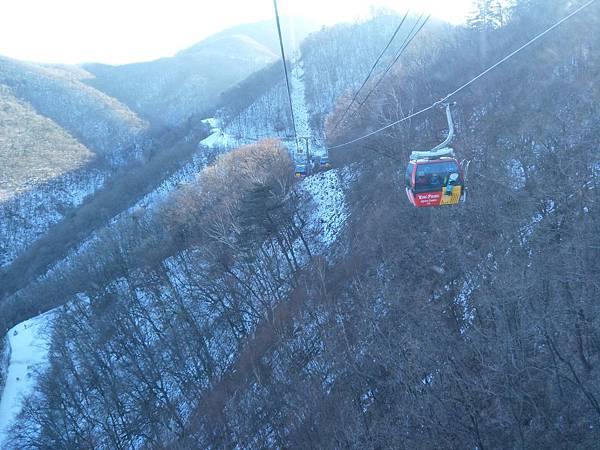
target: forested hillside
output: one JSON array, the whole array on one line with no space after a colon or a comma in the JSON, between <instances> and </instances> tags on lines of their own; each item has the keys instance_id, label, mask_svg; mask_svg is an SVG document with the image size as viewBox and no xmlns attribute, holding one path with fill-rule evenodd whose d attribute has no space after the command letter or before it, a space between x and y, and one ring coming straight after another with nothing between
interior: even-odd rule
<instances>
[{"instance_id":1,"label":"forested hillside","mask_svg":"<svg viewBox=\"0 0 600 450\"><path fill-rule=\"evenodd\" d=\"M408 448L595 448L600 440L600 325L599 321L600 233L600 64L599 47L600 3L595 3L452 97L458 157L469 161L466 202L452 207L416 209L406 200L404 175L410 152L430 148L442 141L447 131L443 108L436 106L393 127L383 128L439 101L584 3L555 0L519 0L511 2L480 1L467 25L454 27L432 22L423 28L379 84L378 76L398 51L417 17L407 17L398 39L350 108L350 101L402 17L386 13L359 24L334 26L311 35L290 60L296 116L310 118L300 126L322 145L328 144L333 168L296 181L289 149L282 145L291 133L281 66L268 66L219 98L217 137L234 142L256 142L229 152L195 145L201 132L182 139L194 146L195 162L180 184L170 182L150 208L134 207L100 230L69 259L0 304L0 314L55 307L48 361L34 394L28 397L6 443L11 448ZM336 147L381 129L367 138Z\"/></svg>"},{"instance_id":2,"label":"forested hillside","mask_svg":"<svg viewBox=\"0 0 600 450\"><path fill-rule=\"evenodd\" d=\"M0 57L0 85L2 108L0 136L2 157L0 187L0 266L9 271L9 276L0 272L0 298L6 294L7 277L18 278L21 286L42 273L54 260L67 252L65 234L73 241L79 241L108 216L118 214L124 207L148 192L133 188L112 205L96 201L95 220L86 212L74 221L75 210L103 187L115 191L108 183L123 186L132 183L117 180L133 171L141 179L139 163L149 163L145 183L152 189L172 173L173 166L186 166L197 143L188 142L173 149L174 136L193 140L201 126L195 113L212 111L214 100L221 92L274 59L277 44L274 30L265 23L243 25L223 32L203 41L173 57L151 62L117 67L97 65L74 66L33 64ZM305 36L314 26L305 21L295 20L298 38ZM19 256L23 256L18 270L5 268ZM163 159L170 159L163 172L157 170L160 153ZM152 120L153 128L141 117Z\"/></svg>"},{"instance_id":3,"label":"forested hillside","mask_svg":"<svg viewBox=\"0 0 600 450\"><path fill-rule=\"evenodd\" d=\"M120 154L126 149L131 149L137 143L136 139L148 126L125 106L114 99L84 84L81 79L84 75L70 68L48 67L0 57L0 83L10 88L16 97L33 105L37 112L51 119L70 132L85 145L112 158L122 160L124 156Z\"/></svg>"},{"instance_id":4,"label":"forested hillside","mask_svg":"<svg viewBox=\"0 0 600 450\"><path fill-rule=\"evenodd\" d=\"M96 191L117 168L140 158L146 143L147 124L121 103L82 83L80 72L71 68L48 67L0 57L0 100L2 107L0 114L0 157L0 267L6 266L48 231L51 226L63 220L68 211L79 206L87 196Z\"/></svg>"},{"instance_id":5,"label":"forested hillside","mask_svg":"<svg viewBox=\"0 0 600 450\"><path fill-rule=\"evenodd\" d=\"M52 121L37 114L31 106L19 101L6 86L0 84L0 157L2 161L2 172L0 182L0 201L4 201L24 191L31 186L49 180L66 172L80 167L88 162L92 156L91 152Z\"/></svg>"},{"instance_id":6,"label":"forested hillside","mask_svg":"<svg viewBox=\"0 0 600 450\"><path fill-rule=\"evenodd\" d=\"M300 51L291 54L292 67L302 67L302 81L305 85L305 99L310 115L310 125L317 138L322 140L325 117L330 112L338 97L356 87L368 71L374 59L384 46L402 17L384 11L366 22L353 24L341 24L325 28L308 36L300 45ZM284 138L291 134L292 125L286 100L285 80L281 76L281 63L275 63L249 77L233 89L223 94L218 104L217 117L224 123L226 131L235 138L250 141L272 136ZM399 37L391 46L383 62L390 62L394 53L399 50L416 20L417 15L410 15L406 26L400 30ZM432 20L430 26L431 31L447 27Z\"/></svg>"}]
</instances>

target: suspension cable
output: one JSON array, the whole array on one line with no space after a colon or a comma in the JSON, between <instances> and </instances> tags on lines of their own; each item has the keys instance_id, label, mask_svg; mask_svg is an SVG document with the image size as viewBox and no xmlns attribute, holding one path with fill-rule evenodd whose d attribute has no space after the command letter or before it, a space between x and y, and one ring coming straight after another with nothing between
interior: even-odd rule
<instances>
[{"instance_id":1,"label":"suspension cable","mask_svg":"<svg viewBox=\"0 0 600 450\"><path fill-rule=\"evenodd\" d=\"M273 0L276 21L279 41L280 47L285 76L288 97L290 109L291 117L296 144L298 147L298 138L292 99L291 90L288 71L284 48L279 15L278 11L277 0Z\"/></svg>"},{"instance_id":2,"label":"suspension cable","mask_svg":"<svg viewBox=\"0 0 600 450\"><path fill-rule=\"evenodd\" d=\"M379 133L391 127L422 114L440 105L478 80L534 43L565 22L592 5L597 0L590 0L565 17L560 20L553 25L537 35L526 43L491 66L472 79L453 91L431 105L422 109L403 118L353 140L330 147L329 150L346 146L362 140Z\"/></svg>"},{"instance_id":3,"label":"suspension cable","mask_svg":"<svg viewBox=\"0 0 600 450\"><path fill-rule=\"evenodd\" d=\"M397 62L414 39L420 32L429 20L431 15L427 16L423 22L419 25L420 20L424 17L421 15L417 20L414 25L410 32L407 36L404 42L396 56L394 60L392 61L381 75L377 82L360 103L354 112L353 116L362 108L370 97L377 89L388 73Z\"/></svg>"},{"instance_id":4,"label":"suspension cable","mask_svg":"<svg viewBox=\"0 0 600 450\"><path fill-rule=\"evenodd\" d=\"M333 131L335 131L343 121L346 115L355 102L359 94L365 86L368 81L373 73L376 67L382 58L385 53L393 42L408 16L409 12L408 10L393 33L387 44L381 52L367 74L361 85L355 93L351 101L339 119L334 127Z\"/></svg>"}]
</instances>

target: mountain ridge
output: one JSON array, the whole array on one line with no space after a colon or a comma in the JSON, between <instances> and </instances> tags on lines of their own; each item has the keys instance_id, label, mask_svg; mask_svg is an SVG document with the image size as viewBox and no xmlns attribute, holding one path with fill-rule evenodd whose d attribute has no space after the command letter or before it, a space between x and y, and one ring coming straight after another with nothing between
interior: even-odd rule
<instances>
[{"instance_id":1,"label":"mountain ridge","mask_svg":"<svg viewBox=\"0 0 600 450\"><path fill-rule=\"evenodd\" d=\"M217 103L220 94L246 78L279 58L278 39L271 22L265 21L235 27L222 31L178 52L174 56L161 58L157 60L115 66L103 64L82 64L81 68L90 73L91 77L86 78L85 82L118 99L143 116L158 125L174 126L191 116L196 114L207 115ZM298 31L294 37L286 38L286 43L301 40L316 28L307 21L298 21Z\"/></svg>"}]
</instances>

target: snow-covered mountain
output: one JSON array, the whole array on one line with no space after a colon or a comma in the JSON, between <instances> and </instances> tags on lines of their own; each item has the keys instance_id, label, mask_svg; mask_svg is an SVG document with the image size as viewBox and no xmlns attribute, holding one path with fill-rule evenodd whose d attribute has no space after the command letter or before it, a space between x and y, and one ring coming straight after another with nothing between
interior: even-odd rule
<instances>
[{"instance_id":1,"label":"snow-covered mountain","mask_svg":"<svg viewBox=\"0 0 600 450\"><path fill-rule=\"evenodd\" d=\"M206 147L210 148L213 155L267 137L277 136L283 139L292 155L296 156L296 146L294 141L289 139L291 122L289 116L286 94L280 64L276 64L266 69L266 78L252 76L237 88L249 92L262 92L258 95L248 97L248 106L228 118L224 117L223 103L216 119L207 121L212 128L212 135L200 142L197 155L191 162L172 175L153 192L140 199L137 203L113 218L108 226L97 230L87 237L80 245L54 266L39 280L8 299L6 305L25 304L27 298L37 297L39 292L63 292L64 297L49 296L37 306L45 309L53 307L101 281L95 276L83 275L81 270L87 271L91 260L96 259L97 269L102 272L112 264L111 260L98 259L97 255L106 249L106 238L116 233L121 234L135 223L151 222L169 197L169 193L183 184L193 182L196 174L211 160L206 158ZM307 233L312 236L308 247L313 256L325 253L333 244L343 229L348 214L344 199L344 191L356 176L355 170L333 171L314 177L299 189L298 193L305 204L316 205L306 210L302 221L308 224ZM292 62L292 93L298 130L302 135L310 138L311 151L318 154L323 151L317 139L323 135L321 124L311 118L311 106L307 103L305 70L320 71L317 64L305 69L301 54L297 53ZM183 276L175 262L165 261L179 277ZM66 294L64 282L66 276L74 281ZM368 59L369 54L359 53L359 59ZM221 340L230 333L224 329L221 334ZM181 279L178 283L189 284L195 282L190 279L186 282ZM295 257L307 261L307 255L300 257L300 253ZM236 95L232 93L222 98L229 98ZM185 289L179 294L188 296ZM62 288L56 291L55 287L62 284ZM384 31L380 29L380 36L384 36ZM222 37L216 41L222 45ZM75 280L87 280L82 284ZM352 82L358 82L358 76Z\"/></svg>"}]
</instances>

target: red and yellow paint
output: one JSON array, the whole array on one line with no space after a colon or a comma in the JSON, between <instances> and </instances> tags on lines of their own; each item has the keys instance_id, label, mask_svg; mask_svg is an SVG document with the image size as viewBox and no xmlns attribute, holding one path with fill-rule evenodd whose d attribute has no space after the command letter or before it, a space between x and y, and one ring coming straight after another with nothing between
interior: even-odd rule
<instances>
[{"instance_id":1,"label":"red and yellow paint","mask_svg":"<svg viewBox=\"0 0 600 450\"><path fill-rule=\"evenodd\" d=\"M445 187L442 191L419 193L414 194L407 188L407 194L412 204L417 207L430 207L448 205L455 205L459 203L462 192L462 186L453 186L451 195L445 195Z\"/></svg>"}]
</instances>

